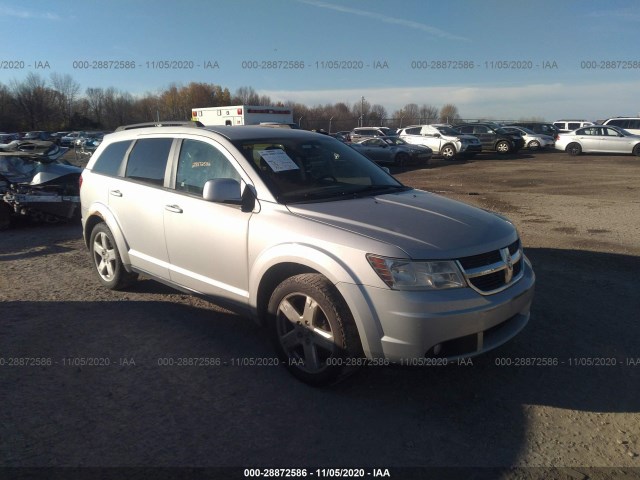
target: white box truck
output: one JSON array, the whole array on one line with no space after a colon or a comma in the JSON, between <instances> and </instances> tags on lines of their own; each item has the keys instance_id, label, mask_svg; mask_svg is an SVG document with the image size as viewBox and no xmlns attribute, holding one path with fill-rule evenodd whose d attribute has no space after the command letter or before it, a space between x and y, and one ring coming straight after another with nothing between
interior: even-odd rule
<instances>
[{"instance_id":1,"label":"white box truck","mask_svg":"<svg viewBox=\"0 0 640 480\"><path fill-rule=\"evenodd\" d=\"M292 109L287 107L265 106L237 105L239 106L192 108L192 120L200 122L206 126L223 125L258 125L262 123L271 126L277 125L288 126L291 128L297 128L293 121L293 114Z\"/></svg>"}]
</instances>

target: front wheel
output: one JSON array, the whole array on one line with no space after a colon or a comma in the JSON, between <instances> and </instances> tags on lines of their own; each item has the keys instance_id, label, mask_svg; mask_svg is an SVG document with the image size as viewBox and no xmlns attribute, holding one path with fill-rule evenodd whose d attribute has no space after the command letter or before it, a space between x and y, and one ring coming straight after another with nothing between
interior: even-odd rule
<instances>
[{"instance_id":1,"label":"front wheel","mask_svg":"<svg viewBox=\"0 0 640 480\"><path fill-rule=\"evenodd\" d=\"M456 157L457 152L455 147L451 145L446 145L442 148L441 153L442 157L446 160L452 160Z\"/></svg>"},{"instance_id":2,"label":"front wheel","mask_svg":"<svg viewBox=\"0 0 640 480\"><path fill-rule=\"evenodd\" d=\"M499 141L496 145L496 151L499 153L504 154L508 153L511 149L511 148L510 144L506 141Z\"/></svg>"},{"instance_id":3,"label":"front wheel","mask_svg":"<svg viewBox=\"0 0 640 480\"><path fill-rule=\"evenodd\" d=\"M633 155L638 156L640 156L640 144L636 144L638 145L635 145L632 151Z\"/></svg>"},{"instance_id":4,"label":"front wheel","mask_svg":"<svg viewBox=\"0 0 640 480\"><path fill-rule=\"evenodd\" d=\"M279 357L293 375L307 384L318 386L332 383L356 369L358 358L362 358L362 349L355 323L347 305L333 284L323 275L310 273L297 275L284 280L274 291L269 302L268 311L271 332Z\"/></svg>"},{"instance_id":5,"label":"front wheel","mask_svg":"<svg viewBox=\"0 0 640 480\"><path fill-rule=\"evenodd\" d=\"M134 273L127 272L122 262L113 234L109 228L105 223L99 223L93 228L90 238L90 253L100 282L109 289L116 290L124 288L132 283L137 279L138 275Z\"/></svg>"},{"instance_id":6,"label":"front wheel","mask_svg":"<svg viewBox=\"0 0 640 480\"><path fill-rule=\"evenodd\" d=\"M401 153L397 153L396 158L395 156L394 162L397 166L402 167L406 164L408 163L409 159L410 158L408 154L403 152L399 152Z\"/></svg>"}]
</instances>

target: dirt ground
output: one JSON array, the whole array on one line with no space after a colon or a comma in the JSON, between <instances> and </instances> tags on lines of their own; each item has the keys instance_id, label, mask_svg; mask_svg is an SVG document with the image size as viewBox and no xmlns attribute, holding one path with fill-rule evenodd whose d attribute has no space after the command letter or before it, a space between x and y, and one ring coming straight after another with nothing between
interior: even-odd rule
<instances>
[{"instance_id":1,"label":"dirt ground","mask_svg":"<svg viewBox=\"0 0 640 480\"><path fill-rule=\"evenodd\" d=\"M307 468L315 478L317 468L388 468L392 478L448 478L446 474L465 474L459 478L640 478L640 158L621 156L577 156L546 152L500 158L482 155L463 164L436 159L426 168L394 172L403 183L506 214L517 225L538 279L530 325L510 343L465 365L423 368L369 368L330 389L314 389L297 382L279 366L246 366L246 359L274 357L264 331L248 320L144 278L125 292L110 292L98 286L78 225L31 225L23 222L0 234L0 466L9 467L232 467L226 478L243 478L241 467ZM176 366L182 358L210 359L202 365ZM446 468L430 477L424 467L471 467L470 471ZM517 473L495 469L518 467Z\"/></svg>"}]
</instances>

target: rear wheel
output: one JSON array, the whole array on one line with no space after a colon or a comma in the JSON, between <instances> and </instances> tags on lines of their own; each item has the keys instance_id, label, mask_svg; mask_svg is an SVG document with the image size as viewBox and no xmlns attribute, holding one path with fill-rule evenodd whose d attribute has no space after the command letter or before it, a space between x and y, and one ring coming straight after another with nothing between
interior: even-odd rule
<instances>
[{"instance_id":1,"label":"rear wheel","mask_svg":"<svg viewBox=\"0 0 640 480\"><path fill-rule=\"evenodd\" d=\"M502 140L497 143L495 148L498 153L504 154L508 153L511 149L509 142Z\"/></svg>"},{"instance_id":2,"label":"rear wheel","mask_svg":"<svg viewBox=\"0 0 640 480\"><path fill-rule=\"evenodd\" d=\"M640 144L636 144L638 145L635 145L632 151L633 155L640 156Z\"/></svg>"},{"instance_id":3,"label":"rear wheel","mask_svg":"<svg viewBox=\"0 0 640 480\"><path fill-rule=\"evenodd\" d=\"M445 145L441 150L441 154L445 160L452 160L456 157L457 152L456 148L452 145Z\"/></svg>"},{"instance_id":4,"label":"rear wheel","mask_svg":"<svg viewBox=\"0 0 640 480\"><path fill-rule=\"evenodd\" d=\"M347 305L333 284L325 276L310 273L297 275L284 280L273 292L268 307L268 312L271 332L278 355L290 372L299 379L306 383L317 386L333 383L350 372L355 371L356 359L362 357L362 349L355 323Z\"/></svg>"},{"instance_id":5,"label":"rear wheel","mask_svg":"<svg viewBox=\"0 0 640 480\"><path fill-rule=\"evenodd\" d=\"M93 228L90 238L90 253L100 282L109 289L116 290L124 288L132 283L137 279L138 275L134 273L127 272L123 264L112 232L105 223L99 223Z\"/></svg>"},{"instance_id":6,"label":"rear wheel","mask_svg":"<svg viewBox=\"0 0 640 480\"><path fill-rule=\"evenodd\" d=\"M4 230L9 228L11 224L11 219L13 212L13 210L9 204L5 202L0 199L0 231Z\"/></svg>"},{"instance_id":7,"label":"rear wheel","mask_svg":"<svg viewBox=\"0 0 640 480\"><path fill-rule=\"evenodd\" d=\"M540 147L540 142L536 140L531 140L533 141L529 142L528 147L530 150L538 150Z\"/></svg>"},{"instance_id":8,"label":"rear wheel","mask_svg":"<svg viewBox=\"0 0 640 480\"><path fill-rule=\"evenodd\" d=\"M581 145L575 142L571 142L573 143L568 144L566 148L566 152L573 156L574 156L578 155L582 153L582 150Z\"/></svg>"}]
</instances>

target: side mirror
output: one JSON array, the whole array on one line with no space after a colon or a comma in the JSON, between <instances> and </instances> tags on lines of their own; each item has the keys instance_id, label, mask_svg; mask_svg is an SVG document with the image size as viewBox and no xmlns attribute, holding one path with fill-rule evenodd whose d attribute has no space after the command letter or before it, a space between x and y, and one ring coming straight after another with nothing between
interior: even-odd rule
<instances>
[{"instance_id":1,"label":"side mirror","mask_svg":"<svg viewBox=\"0 0 640 480\"><path fill-rule=\"evenodd\" d=\"M254 210L256 197L252 187L247 184L244 189L244 193L241 194L241 186L239 182L230 178L220 178L206 181L203 190L203 199L210 202L236 205L240 205L243 212L249 212Z\"/></svg>"},{"instance_id":2,"label":"side mirror","mask_svg":"<svg viewBox=\"0 0 640 480\"><path fill-rule=\"evenodd\" d=\"M240 203L241 199L241 191L239 182L230 178L220 178L206 181L203 190L203 199L207 201L221 203Z\"/></svg>"}]
</instances>

